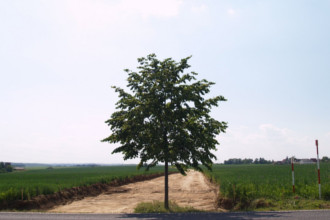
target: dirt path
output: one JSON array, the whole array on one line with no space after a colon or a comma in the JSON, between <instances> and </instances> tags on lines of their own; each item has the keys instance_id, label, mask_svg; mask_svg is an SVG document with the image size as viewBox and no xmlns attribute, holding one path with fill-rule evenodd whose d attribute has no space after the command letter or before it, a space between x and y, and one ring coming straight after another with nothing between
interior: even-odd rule
<instances>
[{"instance_id":1,"label":"dirt path","mask_svg":"<svg viewBox=\"0 0 330 220\"><path fill-rule=\"evenodd\" d=\"M95 197L87 197L84 199L79 201L75 201L70 204L53 208L48 212L75 213L132 213L137 204L141 202L150 202L156 200L163 201L164 197L164 176L150 180L141 182L133 183L119 187L115 187L109 188L109 191ZM216 187L210 184L200 172L194 171L189 171L185 177L180 174L173 174L169 176L169 199L181 206L191 206L197 209L210 211L215 209L215 203L217 192Z\"/></svg>"}]
</instances>

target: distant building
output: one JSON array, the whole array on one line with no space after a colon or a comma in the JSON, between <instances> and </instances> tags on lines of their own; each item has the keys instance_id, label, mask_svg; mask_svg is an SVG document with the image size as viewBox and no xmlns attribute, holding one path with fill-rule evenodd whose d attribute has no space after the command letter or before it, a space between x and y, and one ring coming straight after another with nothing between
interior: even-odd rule
<instances>
[{"instance_id":1,"label":"distant building","mask_svg":"<svg viewBox=\"0 0 330 220\"><path fill-rule=\"evenodd\" d=\"M317 163L317 159L315 158L306 159L302 159L294 158L294 159L293 163L296 164L315 164ZM272 164L277 165L290 164L291 162L291 160L290 160L287 158L281 161L277 161Z\"/></svg>"},{"instance_id":2,"label":"distant building","mask_svg":"<svg viewBox=\"0 0 330 220\"><path fill-rule=\"evenodd\" d=\"M18 171L24 171L26 169L23 167L13 167L13 170Z\"/></svg>"},{"instance_id":3,"label":"distant building","mask_svg":"<svg viewBox=\"0 0 330 220\"><path fill-rule=\"evenodd\" d=\"M312 158L310 159L300 159L298 162L297 160L298 164L315 164L317 162L316 159Z\"/></svg>"}]
</instances>

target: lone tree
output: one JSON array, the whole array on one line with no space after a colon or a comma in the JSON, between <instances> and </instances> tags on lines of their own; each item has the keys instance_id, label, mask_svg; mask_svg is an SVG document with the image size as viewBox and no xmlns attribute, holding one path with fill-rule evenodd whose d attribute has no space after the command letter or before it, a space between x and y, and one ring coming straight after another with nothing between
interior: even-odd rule
<instances>
[{"instance_id":1,"label":"lone tree","mask_svg":"<svg viewBox=\"0 0 330 220\"><path fill-rule=\"evenodd\" d=\"M217 142L216 137L220 132L226 132L227 122L220 122L209 116L211 106L218 106L218 102L227 100L222 96L218 96L208 99L202 97L210 91L210 86L215 84L206 80L196 81L196 72L184 73L185 69L189 68L188 61L191 57L183 58L179 63L169 58L162 61L158 60L154 53L144 58L139 58L138 72L125 69L129 76L127 80L131 92L129 93L118 87L112 86L119 95L119 100L116 104L117 111L112 114L110 119L106 121L112 132L110 136L101 141L121 144L111 153L124 153L124 160L139 157L140 161L138 168L145 166L147 170L159 163L165 163L165 208L168 209L168 165L174 165L183 175L189 167L202 171L200 164L211 170L212 164L212 159L216 159L215 155L210 152L216 149Z\"/></svg>"}]
</instances>

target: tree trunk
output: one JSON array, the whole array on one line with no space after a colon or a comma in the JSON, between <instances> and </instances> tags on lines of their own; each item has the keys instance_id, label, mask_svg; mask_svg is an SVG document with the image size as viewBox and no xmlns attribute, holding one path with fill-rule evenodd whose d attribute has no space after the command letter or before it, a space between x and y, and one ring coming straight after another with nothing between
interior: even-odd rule
<instances>
[{"instance_id":1,"label":"tree trunk","mask_svg":"<svg viewBox=\"0 0 330 220\"><path fill-rule=\"evenodd\" d=\"M165 163L165 194L164 205L165 209L167 209L168 211L169 207L168 194L168 162L166 158Z\"/></svg>"}]
</instances>

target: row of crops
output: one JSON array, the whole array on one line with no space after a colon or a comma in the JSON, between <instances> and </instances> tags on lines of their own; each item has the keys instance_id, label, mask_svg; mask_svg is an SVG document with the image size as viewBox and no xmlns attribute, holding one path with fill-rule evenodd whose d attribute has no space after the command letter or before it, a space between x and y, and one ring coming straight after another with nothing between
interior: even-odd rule
<instances>
[{"instance_id":1,"label":"row of crops","mask_svg":"<svg viewBox=\"0 0 330 220\"><path fill-rule=\"evenodd\" d=\"M292 182L291 169L290 165L215 165L212 172L205 172L208 177L220 185L220 193L222 197L229 198L235 202L249 202L259 198L264 198L276 201L295 197L299 197L309 199L318 199L318 193L317 170L315 165L295 165L295 184L296 190L295 195L292 191ZM29 170L21 172L6 173L0 174L0 202L18 200L28 200L34 197L42 194L47 195L66 189L79 186L85 186L97 183L108 183L116 179L123 179L138 175L163 172L163 167L159 166L154 168L147 172L142 169L137 171L136 166L112 166L108 167L77 167L73 168L37 169ZM330 200L330 163L321 163L322 198L325 200Z\"/></svg>"},{"instance_id":2,"label":"row of crops","mask_svg":"<svg viewBox=\"0 0 330 220\"><path fill-rule=\"evenodd\" d=\"M70 168L40 169L36 169L20 172L6 173L0 174L0 203L4 201L23 200L28 200L36 196L51 194L66 189L74 187L90 185L96 183L108 183L116 179L118 180L144 174L158 173L163 172L163 167L156 167L146 173L143 169L137 170L135 166L110 166L108 167L76 167Z\"/></svg>"},{"instance_id":3,"label":"row of crops","mask_svg":"<svg viewBox=\"0 0 330 220\"><path fill-rule=\"evenodd\" d=\"M293 194L292 187L292 173L290 165L215 165L213 168L213 172L207 172L208 177L220 185L220 193L222 197L230 198L234 201L251 201L260 198L265 198L273 200L281 200L294 197L297 197L309 199L315 199L319 198L317 174L317 168L315 164L307 164L305 165L295 165L295 184L296 192ZM322 198L326 200L330 200L330 163L321 163L321 172Z\"/></svg>"}]
</instances>

